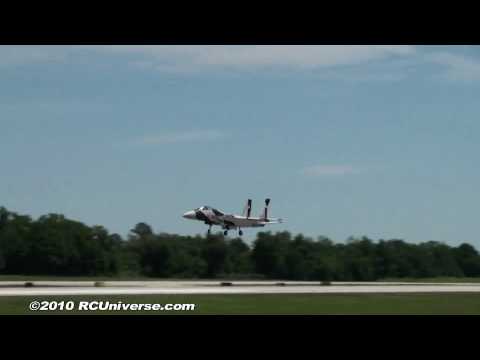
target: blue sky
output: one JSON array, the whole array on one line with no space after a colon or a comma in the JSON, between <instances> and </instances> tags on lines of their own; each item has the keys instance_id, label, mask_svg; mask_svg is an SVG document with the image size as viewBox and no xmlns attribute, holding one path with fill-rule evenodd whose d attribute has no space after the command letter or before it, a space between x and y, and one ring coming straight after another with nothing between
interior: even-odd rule
<instances>
[{"instance_id":1,"label":"blue sky","mask_svg":"<svg viewBox=\"0 0 480 360\"><path fill-rule=\"evenodd\" d=\"M0 176L0 206L36 217L46 213L61 213L90 225L100 224L124 236L139 220L151 224L154 230L184 234L205 233L205 225L183 219L182 212L206 204L230 212L240 213L247 198L253 198L254 212L259 214L264 197L272 197L272 216L284 217L286 223L269 228L314 236L325 235L341 242L351 235L378 238L400 238L413 242L435 240L455 245L467 241L480 248L480 238L477 234L480 173L478 164L480 125L480 48L476 46L21 46L0 46L0 149L2 169ZM245 238L252 239L256 231L248 229Z\"/></svg>"}]
</instances>

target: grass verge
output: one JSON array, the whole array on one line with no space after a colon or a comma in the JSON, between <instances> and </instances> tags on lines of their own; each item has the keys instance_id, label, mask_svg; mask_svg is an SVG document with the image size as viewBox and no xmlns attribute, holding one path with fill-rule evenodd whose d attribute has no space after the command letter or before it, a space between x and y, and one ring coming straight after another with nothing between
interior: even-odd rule
<instances>
[{"instance_id":1,"label":"grass verge","mask_svg":"<svg viewBox=\"0 0 480 360\"><path fill-rule=\"evenodd\" d=\"M443 294L297 294L227 295L149 295L99 296L31 296L26 297L16 296L8 296L0 297L0 314L41 314L45 315L54 314L147 314L151 315L184 314L190 315L195 314L446 314L450 315L463 314L480 314L480 293L445 293ZM100 301L152 304L179 304L183 303L196 304L195 311L81 311L77 310L80 301ZM76 310L67 311L29 311L29 304L33 301L74 301Z\"/></svg>"}]
</instances>

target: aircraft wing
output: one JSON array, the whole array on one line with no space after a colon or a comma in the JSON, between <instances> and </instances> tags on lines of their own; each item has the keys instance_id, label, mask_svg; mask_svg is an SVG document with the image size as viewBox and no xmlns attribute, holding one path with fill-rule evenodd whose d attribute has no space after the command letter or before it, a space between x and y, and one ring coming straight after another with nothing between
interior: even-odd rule
<instances>
[{"instance_id":1,"label":"aircraft wing","mask_svg":"<svg viewBox=\"0 0 480 360\"><path fill-rule=\"evenodd\" d=\"M268 224L281 223L283 219L270 219L266 220L261 218L249 218L242 216L230 215L226 215L221 218L227 224L240 227L249 227L262 226Z\"/></svg>"}]
</instances>

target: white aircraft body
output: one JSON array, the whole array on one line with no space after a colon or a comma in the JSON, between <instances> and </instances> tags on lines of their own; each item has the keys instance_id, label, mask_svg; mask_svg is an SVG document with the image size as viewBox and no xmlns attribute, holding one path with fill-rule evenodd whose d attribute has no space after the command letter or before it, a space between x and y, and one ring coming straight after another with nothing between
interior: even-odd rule
<instances>
[{"instance_id":1,"label":"white aircraft body","mask_svg":"<svg viewBox=\"0 0 480 360\"><path fill-rule=\"evenodd\" d=\"M228 235L228 231L231 230L238 229L240 237L243 233L241 228L254 227L262 227L268 224L282 223L282 219L276 218L268 218L268 210L270 199L265 199L265 206L260 217L251 217L251 212L252 200L248 199L247 203L242 214L242 215L225 214L225 213L209 206L203 206L185 213L183 217L187 219L201 221L210 226L207 233L209 235L213 225L221 226L224 230L224 235Z\"/></svg>"}]
</instances>

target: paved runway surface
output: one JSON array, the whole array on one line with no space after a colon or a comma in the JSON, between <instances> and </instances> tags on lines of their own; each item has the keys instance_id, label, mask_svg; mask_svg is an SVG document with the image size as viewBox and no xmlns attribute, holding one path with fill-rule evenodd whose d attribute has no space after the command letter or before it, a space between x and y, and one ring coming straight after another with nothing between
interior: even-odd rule
<instances>
[{"instance_id":1,"label":"paved runway surface","mask_svg":"<svg viewBox=\"0 0 480 360\"><path fill-rule=\"evenodd\" d=\"M318 282L294 282L288 281L284 282L268 281L232 281L230 286L221 286L221 281L111 281L103 282L103 286L95 287L93 281L35 281L33 287L24 287L25 281L0 281L0 296L88 295L123 295L146 294L266 294L311 293L320 294L337 293L434 293L457 292L480 292L480 283L434 283L370 282L333 282L329 285L322 285Z\"/></svg>"}]
</instances>

